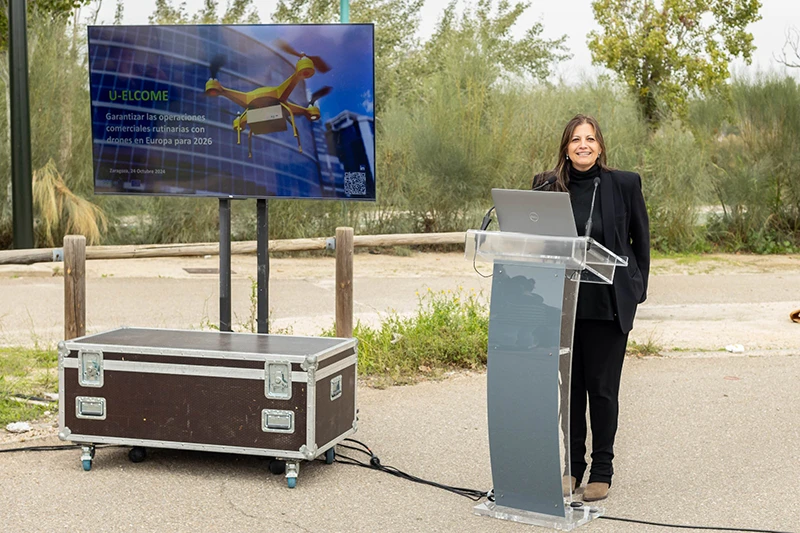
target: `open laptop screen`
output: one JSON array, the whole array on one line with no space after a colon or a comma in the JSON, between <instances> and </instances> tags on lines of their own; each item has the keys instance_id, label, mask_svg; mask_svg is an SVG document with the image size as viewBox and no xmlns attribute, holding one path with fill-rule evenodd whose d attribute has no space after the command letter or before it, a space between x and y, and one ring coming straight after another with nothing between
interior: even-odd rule
<instances>
[{"instance_id":1,"label":"open laptop screen","mask_svg":"<svg viewBox=\"0 0 800 533\"><path fill-rule=\"evenodd\" d=\"M557 192L503 189L496 188L491 190L499 226L501 231L550 236L577 237L575 222L569 196L567 192Z\"/></svg>"}]
</instances>

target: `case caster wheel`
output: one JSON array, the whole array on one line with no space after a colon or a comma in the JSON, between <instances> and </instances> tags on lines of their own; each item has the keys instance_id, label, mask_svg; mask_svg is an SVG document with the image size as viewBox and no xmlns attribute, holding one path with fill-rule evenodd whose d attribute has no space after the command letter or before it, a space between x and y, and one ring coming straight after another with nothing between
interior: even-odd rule
<instances>
[{"instance_id":1,"label":"case caster wheel","mask_svg":"<svg viewBox=\"0 0 800 533\"><path fill-rule=\"evenodd\" d=\"M129 457L130 461L134 463L138 463L143 462L146 458L147 453L145 447L133 447L129 452Z\"/></svg>"},{"instance_id":2,"label":"case caster wheel","mask_svg":"<svg viewBox=\"0 0 800 533\"><path fill-rule=\"evenodd\" d=\"M335 459L335 451L334 447L329 448L325 453L325 463L329 465L333 463Z\"/></svg>"},{"instance_id":3,"label":"case caster wheel","mask_svg":"<svg viewBox=\"0 0 800 533\"><path fill-rule=\"evenodd\" d=\"M285 461L277 459L272 459L269 464L269 468L270 472L274 475L281 475L285 473L286 465Z\"/></svg>"},{"instance_id":4,"label":"case caster wheel","mask_svg":"<svg viewBox=\"0 0 800 533\"><path fill-rule=\"evenodd\" d=\"M81 445L82 452L80 457L83 470L86 471L90 471L91 469L93 459L95 455L95 447L92 443L87 445Z\"/></svg>"},{"instance_id":5,"label":"case caster wheel","mask_svg":"<svg viewBox=\"0 0 800 533\"><path fill-rule=\"evenodd\" d=\"M299 474L299 462L294 461L286 462L286 474L287 486L291 489L295 488L297 483L297 477Z\"/></svg>"}]
</instances>

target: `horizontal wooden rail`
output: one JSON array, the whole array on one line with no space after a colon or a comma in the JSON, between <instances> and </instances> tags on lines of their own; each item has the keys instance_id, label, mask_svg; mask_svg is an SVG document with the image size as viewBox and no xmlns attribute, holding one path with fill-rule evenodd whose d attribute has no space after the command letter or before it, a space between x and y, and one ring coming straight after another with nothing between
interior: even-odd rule
<instances>
[{"instance_id":1,"label":"horizontal wooden rail","mask_svg":"<svg viewBox=\"0 0 800 533\"><path fill-rule=\"evenodd\" d=\"M86 260L103 259L149 258L168 257L183 257L213 255L219 255L219 243L195 243L189 244L137 245L107 246L86 246ZM465 232L450 232L446 233L367 235L354 236L353 247L373 247L445 244L464 244ZM0 265L63 261L63 248L43 248L41 249L9 250L0 250ZM335 238L309 238L297 239L270 240L268 248L270 252L282 252L322 250L335 242ZM231 254L255 254L257 250L257 241L231 242Z\"/></svg>"}]
</instances>

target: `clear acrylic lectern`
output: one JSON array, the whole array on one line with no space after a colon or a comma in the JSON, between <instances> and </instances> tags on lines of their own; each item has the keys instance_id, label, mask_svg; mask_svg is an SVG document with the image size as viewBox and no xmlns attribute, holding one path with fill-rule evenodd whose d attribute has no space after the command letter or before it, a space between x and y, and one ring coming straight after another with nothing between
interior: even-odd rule
<instances>
[{"instance_id":1,"label":"clear acrylic lectern","mask_svg":"<svg viewBox=\"0 0 800 533\"><path fill-rule=\"evenodd\" d=\"M516 233L469 230L466 235L465 257L468 261L494 262L490 309L487 399L489 437L494 499L473 508L477 514L569 531L602 515L602 508L572 502L572 494L564 494L561 478L570 476L569 413L572 342L579 283L612 283L616 266L627 266L627 258L620 257L590 238L551 237Z\"/></svg>"}]
</instances>

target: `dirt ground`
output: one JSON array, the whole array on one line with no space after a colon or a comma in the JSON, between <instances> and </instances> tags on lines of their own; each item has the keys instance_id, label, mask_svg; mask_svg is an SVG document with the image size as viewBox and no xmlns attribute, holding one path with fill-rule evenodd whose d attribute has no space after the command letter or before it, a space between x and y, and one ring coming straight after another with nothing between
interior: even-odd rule
<instances>
[{"instance_id":1,"label":"dirt ground","mask_svg":"<svg viewBox=\"0 0 800 533\"><path fill-rule=\"evenodd\" d=\"M654 259L647 302L640 306L631 339L659 347L664 352L679 355L711 355L737 343L743 346L746 354L769 350L792 350L800 347L800 325L789 321L789 313L800 306L800 256L717 255ZM105 260L87 262L87 332L99 332L123 325L196 329L219 323L219 281L216 273L189 273L194 269L217 269L218 257L196 258ZM388 313L413 314L419 306L419 294L430 290L474 290L488 297L492 280L479 276L461 253L414 253L407 257L385 254L357 253L354 259L354 310L356 320L375 325ZM59 276L62 266L56 262L26 266L0 266L0 345L28 345L53 346L63 337L63 278ZM334 323L335 300L334 289L335 265L333 257L270 259L269 301L273 328L313 336ZM233 323L236 330L253 327L252 283L256 273L256 257L237 255L232 260ZM491 272L491 264L477 263L478 271Z\"/></svg>"}]
</instances>

